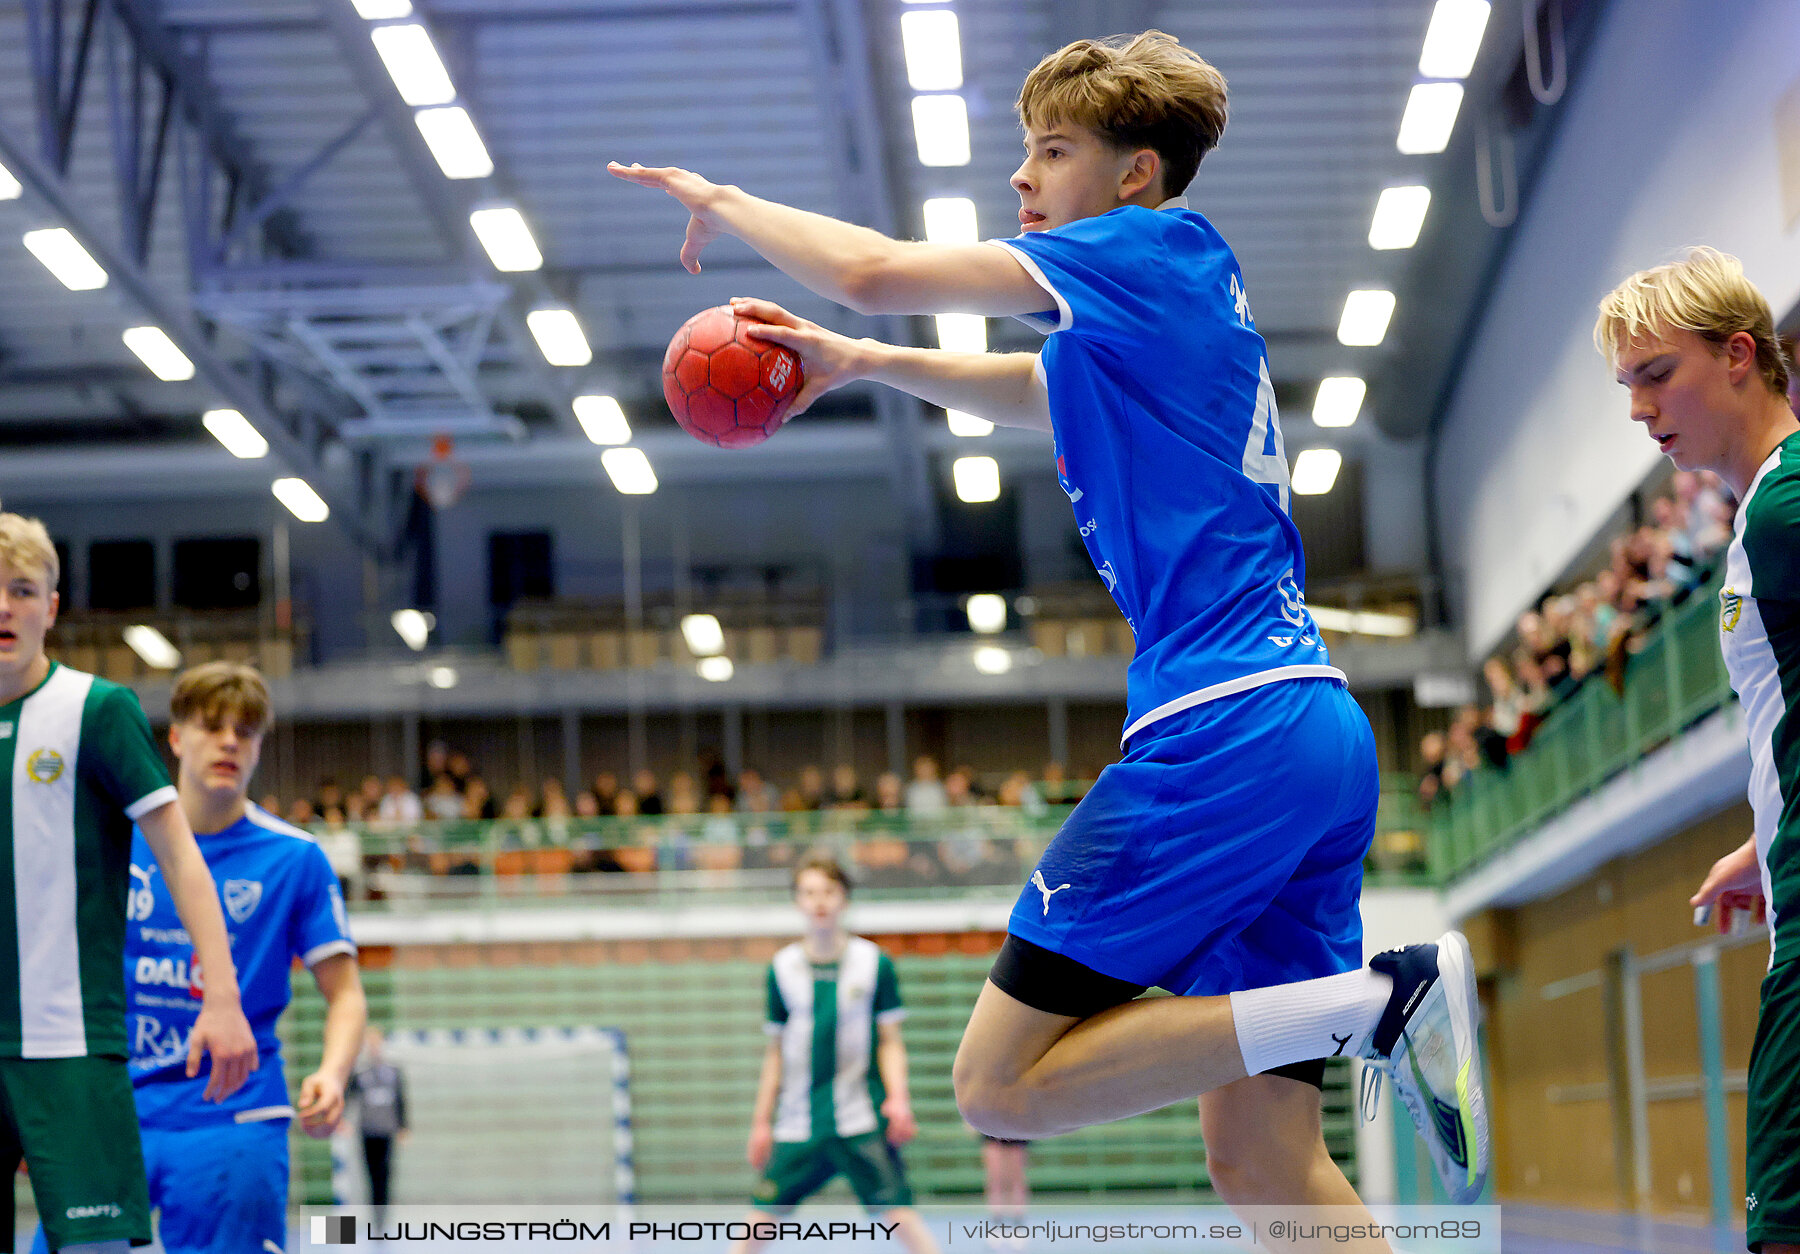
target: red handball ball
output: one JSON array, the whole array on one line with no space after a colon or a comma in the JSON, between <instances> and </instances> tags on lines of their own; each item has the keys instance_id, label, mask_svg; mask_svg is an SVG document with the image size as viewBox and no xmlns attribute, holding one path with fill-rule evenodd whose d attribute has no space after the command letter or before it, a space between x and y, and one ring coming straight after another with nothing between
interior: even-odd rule
<instances>
[{"instance_id":1,"label":"red handball ball","mask_svg":"<svg viewBox=\"0 0 1800 1254\"><path fill-rule=\"evenodd\" d=\"M803 381L801 361L788 347L752 337L747 331L754 323L738 317L729 304L702 310L687 321L671 340L663 364L663 389L668 406L681 427L700 441L728 448L748 447L767 440L784 422Z\"/></svg>"}]
</instances>

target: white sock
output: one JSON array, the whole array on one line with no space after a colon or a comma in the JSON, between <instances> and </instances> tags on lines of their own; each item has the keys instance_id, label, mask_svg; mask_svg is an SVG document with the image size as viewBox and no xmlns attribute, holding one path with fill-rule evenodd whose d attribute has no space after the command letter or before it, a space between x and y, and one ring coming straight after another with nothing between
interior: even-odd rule
<instances>
[{"instance_id":1,"label":"white sock","mask_svg":"<svg viewBox=\"0 0 1800 1254\"><path fill-rule=\"evenodd\" d=\"M1391 977L1365 968L1308 981L1230 993L1236 1033L1247 1075L1256 1075L1279 1067L1320 1058L1356 1055L1365 1045L1389 999L1393 983Z\"/></svg>"}]
</instances>

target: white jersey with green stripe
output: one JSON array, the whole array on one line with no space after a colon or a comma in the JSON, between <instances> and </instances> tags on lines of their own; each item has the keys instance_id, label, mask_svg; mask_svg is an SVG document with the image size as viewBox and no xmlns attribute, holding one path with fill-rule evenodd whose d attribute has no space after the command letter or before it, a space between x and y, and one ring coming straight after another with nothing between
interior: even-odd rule
<instances>
[{"instance_id":1,"label":"white jersey with green stripe","mask_svg":"<svg viewBox=\"0 0 1800 1254\"><path fill-rule=\"evenodd\" d=\"M133 822L177 798L139 702L130 689L53 663L47 678L26 696L0 707L0 767L11 781L0 809L0 828L10 855L0 851L0 866L10 878L10 890L0 892L0 944L0 970L10 966L15 978L0 981L0 1057L57 1058L92 1055L127 1056L123 962Z\"/></svg>"},{"instance_id":2,"label":"white jersey with green stripe","mask_svg":"<svg viewBox=\"0 0 1800 1254\"><path fill-rule=\"evenodd\" d=\"M1781 443L1759 468L1738 510L1721 594L1720 636L1731 684L1745 712L1751 763L1750 800L1771 933L1771 966L1794 955L1800 933L1800 762L1800 650L1800 433Z\"/></svg>"},{"instance_id":3,"label":"white jersey with green stripe","mask_svg":"<svg viewBox=\"0 0 1800 1254\"><path fill-rule=\"evenodd\" d=\"M815 964L799 941L782 948L773 958L767 976L767 1031L778 1040L783 1065L773 1130L775 1141L789 1143L868 1133L880 1127L879 1108L886 1095L876 1063L877 1025L905 1017L893 961L870 940L851 936L837 962Z\"/></svg>"}]
</instances>

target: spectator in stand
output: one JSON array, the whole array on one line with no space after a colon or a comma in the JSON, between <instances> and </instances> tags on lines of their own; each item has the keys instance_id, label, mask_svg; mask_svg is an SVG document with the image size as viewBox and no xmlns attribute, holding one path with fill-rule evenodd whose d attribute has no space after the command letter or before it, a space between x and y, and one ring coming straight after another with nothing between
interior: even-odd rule
<instances>
[{"instance_id":1,"label":"spectator in stand","mask_svg":"<svg viewBox=\"0 0 1800 1254\"><path fill-rule=\"evenodd\" d=\"M702 797L695 778L686 772L676 772L670 776L666 801L667 814L685 817L702 813ZM747 776L755 773L746 771Z\"/></svg>"},{"instance_id":2,"label":"spectator in stand","mask_svg":"<svg viewBox=\"0 0 1800 1254\"><path fill-rule=\"evenodd\" d=\"M376 821L392 826L418 823L423 818L423 809L420 799L408 786L404 776L397 774L390 777L376 809Z\"/></svg>"},{"instance_id":3,"label":"spectator in stand","mask_svg":"<svg viewBox=\"0 0 1800 1254\"><path fill-rule=\"evenodd\" d=\"M304 827L316 821L317 813L311 800L304 798L298 798L287 809L287 822L295 826Z\"/></svg>"},{"instance_id":4,"label":"spectator in stand","mask_svg":"<svg viewBox=\"0 0 1800 1254\"><path fill-rule=\"evenodd\" d=\"M362 780L356 798L360 805L362 821L371 822L377 818L379 807L384 795L383 783L376 774L367 774Z\"/></svg>"},{"instance_id":5,"label":"spectator in stand","mask_svg":"<svg viewBox=\"0 0 1800 1254\"><path fill-rule=\"evenodd\" d=\"M450 751L449 746L442 739L434 739L426 747L422 769L419 778L419 787L422 792L430 787L431 783L439 776L448 773Z\"/></svg>"},{"instance_id":6,"label":"spectator in stand","mask_svg":"<svg viewBox=\"0 0 1800 1254\"><path fill-rule=\"evenodd\" d=\"M1528 746L1537 727L1541 724L1554 698L1539 665L1528 650L1520 649L1515 653L1514 674L1519 693L1520 707L1520 727L1517 744L1509 741L1509 753L1518 753ZM1571 653L1571 675L1575 663Z\"/></svg>"},{"instance_id":7,"label":"spectator in stand","mask_svg":"<svg viewBox=\"0 0 1800 1254\"><path fill-rule=\"evenodd\" d=\"M586 821L598 819L603 814L599 799L592 790L584 789L576 794L573 809L575 818Z\"/></svg>"},{"instance_id":8,"label":"spectator in stand","mask_svg":"<svg viewBox=\"0 0 1800 1254\"><path fill-rule=\"evenodd\" d=\"M471 759L462 750L452 750L447 757L445 773L453 780L459 793L463 791L475 773Z\"/></svg>"},{"instance_id":9,"label":"spectator in stand","mask_svg":"<svg viewBox=\"0 0 1800 1254\"><path fill-rule=\"evenodd\" d=\"M638 796L632 789L622 789L615 794L613 813L615 817L626 818L636 817L641 813Z\"/></svg>"},{"instance_id":10,"label":"spectator in stand","mask_svg":"<svg viewBox=\"0 0 1800 1254\"><path fill-rule=\"evenodd\" d=\"M361 899L364 869L360 837L346 822L343 809L339 806L330 806L323 811L322 826L315 837L339 881L341 893L346 901Z\"/></svg>"},{"instance_id":11,"label":"spectator in stand","mask_svg":"<svg viewBox=\"0 0 1800 1254\"><path fill-rule=\"evenodd\" d=\"M1016 807L1031 815L1038 815L1045 811L1047 803L1027 772L1019 769L1008 775L1002 784L998 796L999 805L1011 807Z\"/></svg>"},{"instance_id":12,"label":"spectator in stand","mask_svg":"<svg viewBox=\"0 0 1800 1254\"><path fill-rule=\"evenodd\" d=\"M1446 787L1446 771L1447 765L1445 737L1443 733L1431 732L1423 737L1420 744L1420 754L1423 765L1419 780L1418 793L1420 802L1429 809Z\"/></svg>"},{"instance_id":13,"label":"spectator in stand","mask_svg":"<svg viewBox=\"0 0 1800 1254\"><path fill-rule=\"evenodd\" d=\"M1067 804L1078 800L1072 782L1068 780L1065 765L1059 761L1052 761L1045 764L1041 778L1041 789L1044 799L1050 804Z\"/></svg>"},{"instance_id":14,"label":"spectator in stand","mask_svg":"<svg viewBox=\"0 0 1800 1254\"><path fill-rule=\"evenodd\" d=\"M827 799L827 808L838 811L852 811L867 810L870 806L869 796L860 784L854 766L848 763L840 763L833 768L830 789Z\"/></svg>"},{"instance_id":15,"label":"spectator in stand","mask_svg":"<svg viewBox=\"0 0 1800 1254\"><path fill-rule=\"evenodd\" d=\"M736 808L741 812L769 813L779 809L779 796L757 769L746 767L739 773L736 796Z\"/></svg>"},{"instance_id":16,"label":"spectator in stand","mask_svg":"<svg viewBox=\"0 0 1800 1254\"><path fill-rule=\"evenodd\" d=\"M459 793L452 777L447 773L440 773L435 777L422 800L422 807L427 818L433 821L452 821L463 817L464 799Z\"/></svg>"},{"instance_id":17,"label":"spectator in stand","mask_svg":"<svg viewBox=\"0 0 1800 1254\"><path fill-rule=\"evenodd\" d=\"M664 803L662 795L658 788L655 774L647 767L634 772L632 789L636 808L633 813L649 816L661 815L664 811Z\"/></svg>"},{"instance_id":18,"label":"spectator in stand","mask_svg":"<svg viewBox=\"0 0 1800 1254\"><path fill-rule=\"evenodd\" d=\"M541 790L541 799L536 813L543 818L567 818L572 816L573 810L562 782L559 778L552 776L544 779Z\"/></svg>"},{"instance_id":19,"label":"spectator in stand","mask_svg":"<svg viewBox=\"0 0 1800 1254\"><path fill-rule=\"evenodd\" d=\"M1530 733L1523 731L1525 708L1523 696L1505 662L1498 657L1491 657L1483 665L1483 676L1488 688L1491 704L1488 724L1492 731L1505 740L1508 753ZM1521 646L1520 653L1527 658L1532 657L1530 649Z\"/></svg>"},{"instance_id":20,"label":"spectator in stand","mask_svg":"<svg viewBox=\"0 0 1800 1254\"><path fill-rule=\"evenodd\" d=\"M618 776L613 771L601 771L596 774L590 789L602 815L614 814L619 788Z\"/></svg>"},{"instance_id":21,"label":"spectator in stand","mask_svg":"<svg viewBox=\"0 0 1800 1254\"><path fill-rule=\"evenodd\" d=\"M914 760L912 781L906 786L904 804L908 814L924 816L942 813L949 806L944 784L941 780L937 761L929 755L921 755Z\"/></svg>"},{"instance_id":22,"label":"spectator in stand","mask_svg":"<svg viewBox=\"0 0 1800 1254\"><path fill-rule=\"evenodd\" d=\"M1446 751L1443 777L1447 787L1454 788L1463 778L1481 765L1483 756L1476 734L1483 724L1481 713L1477 707L1465 706L1458 711L1446 735Z\"/></svg>"},{"instance_id":23,"label":"spectator in stand","mask_svg":"<svg viewBox=\"0 0 1800 1254\"><path fill-rule=\"evenodd\" d=\"M885 812L897 812L905 809L905 791L901 779L895 772L884 772L878 777L876 786L875 809Z\"/></svg>"},{"instance_id":24,"label":"spectator in stand","mask_svg":"<svg viewBox=\"0 0 1800 1254\"><path fill-rule=\"evenodd\" d=\"M321 779L316 790L314 801L315 812L321 817L334 808L341 810L345 807L346 798L335 777L327 776Z\"/></svg>"},{"instance_id":25,"label":"spectator in stand","mask_svg":"<svg viewBox=\"0 0 1800 1254\"><path fill-rule=\"evenodd\" d=\"M808 811L817 811L824 808L826 799L824 774L820 766L809 764L801 768L796 789L801 805L797 808Z\"/></svg>"},{"instance_id":26,"label":"spectator in stand","mask_svg":"<svg viewBox=\"0 0 1800 1254\"><path fill-rule=\"evenodd\" d=\"M463 790L461 818L466 821L481 821L494 819L498 814L490 787L481 776L471 776Z\"/></svg>"}]
</instances>

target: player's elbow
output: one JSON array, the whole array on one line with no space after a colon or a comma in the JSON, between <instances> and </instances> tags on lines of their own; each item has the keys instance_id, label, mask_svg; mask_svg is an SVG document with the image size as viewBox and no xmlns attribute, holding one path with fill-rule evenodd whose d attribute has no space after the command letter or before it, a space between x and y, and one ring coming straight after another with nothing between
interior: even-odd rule
<instances>
[{"instance_id":1,"label":"player's elbow","mask_svg":"<svg viewBox=\"0 0 1800 1254\"><path fill-rule=\"evenodd\" d=\"M891 271L885 260L879 257L861 258L849 268L843 279L842 302L855 312L866 316L897 312L892 306L894 283Z\"/></svg>"}]
</instances>

